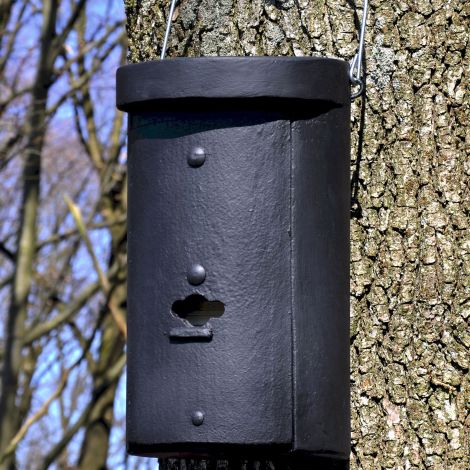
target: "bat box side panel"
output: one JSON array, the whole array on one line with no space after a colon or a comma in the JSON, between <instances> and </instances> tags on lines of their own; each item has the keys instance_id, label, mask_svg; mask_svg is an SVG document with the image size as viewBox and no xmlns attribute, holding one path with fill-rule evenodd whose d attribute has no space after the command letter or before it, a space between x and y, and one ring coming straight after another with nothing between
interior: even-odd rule
<instances>
[{"instance_id":1,"label":"bat box side panel","mask_svg":"<svg viewBox=\"0 0 470 470\"><path fill-rule=\"evenodd\" d=\"M349 105L332 109L312 119L295 121L292 126L293 182L292 206L293 216L293 262L294 374L294 418L295 448L300 451L338 455L347 458L350 451L349 368L349 219L350 197L349 162L350 148Z\"/></svg>"}]
</instances>

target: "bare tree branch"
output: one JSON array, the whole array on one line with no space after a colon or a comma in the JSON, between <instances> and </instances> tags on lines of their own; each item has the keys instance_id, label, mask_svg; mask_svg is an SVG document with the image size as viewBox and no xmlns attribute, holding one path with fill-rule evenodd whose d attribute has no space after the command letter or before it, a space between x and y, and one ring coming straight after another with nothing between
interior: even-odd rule
<instances>
[{"instance_id":1,"label":"bare tree branch","mask_svg":"<svg viewBox=\"0 0 470 470\"><path fill-rule=\"evenodd\" d=\"M25 333L23 345L28 345L34 341L56 329L61 325L72 319L90 300L101 288L99 281L91 282L86 288L84 288L80 295L75 298L74 301L62 309L61 313L57 315L50 320L37 325L29 331Z\"/></svg>"},{"instance_id":2,"label":"bare tree branch","mask_svg":"<svg viewBox=\"0 0 470 470\"><path fill-rule=\"evenodd\" d=\"M81 211L77 205L75 205L66 195L65 200L76 223L81 236L86 246L99 280L102 289L105 294L108 294L111 288L109 281L101 268L100 264L96 255L81 215ZM108 303L109 308L118 328L125 338L127 335L127 328L125 320L118 306L110 299Z\"/></svg>"}]
</instances>

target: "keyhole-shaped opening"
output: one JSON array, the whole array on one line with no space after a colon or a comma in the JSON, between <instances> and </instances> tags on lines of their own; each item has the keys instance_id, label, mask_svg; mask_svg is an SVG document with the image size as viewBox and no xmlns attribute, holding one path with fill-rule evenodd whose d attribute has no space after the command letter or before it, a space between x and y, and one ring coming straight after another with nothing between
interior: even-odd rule
<instances>
[{"instance_id":1,"label":"keyhole-shaped opening","mask_svg":"<svg viewBox=\"0 0 470 470\"><path fill-rule=\"evenodd\" d=\"M182 300L178 300L174 302L171 308L173 313L183 319L195 326L203 326L212 318L217 318L223 315L225 308L224 303L216 300L212 301L207 300L204 296L197 294L193 294Z\"/></svg>"}]
</instances>

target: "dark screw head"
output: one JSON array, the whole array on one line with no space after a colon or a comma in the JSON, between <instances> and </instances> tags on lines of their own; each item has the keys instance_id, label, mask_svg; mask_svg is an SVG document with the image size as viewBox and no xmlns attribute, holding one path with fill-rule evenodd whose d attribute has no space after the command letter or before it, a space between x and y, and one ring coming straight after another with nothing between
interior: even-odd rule
<instances>
[{"instance_id":1,"label":"dark screw head","mask_svg":"<svg viewBox=\"0 0 470 470\"><path fill-rule=\"evenodd\" d=\"M203 165L206 157L204 149L200 147L194 147L188 157L188 164L192 167L199 167Z\"/></svg>"},{"instance_id":2,"label":"dark screw head","mask_svg":"<svg viewBox=\"0 0 470 470\"><path fill-rule=\"evenodd\" d=\"M195 426L199 426L203 424L204 420L204 413L200 411L195 411L192 415L192 422Z\"/></svg>"},{"instance_id":3,"label":"dark screw head","mask_svg":"<svg viewBox=\"0 0 470 470\"><path fill-rule=\"evenodd\" d=\"M190 284L195 285L199 285L204 282L204 281L206 277L206 272L203 266L199 264L193 264L189 269L187 275L187 279Z\"/></svg>"}]
</instances>

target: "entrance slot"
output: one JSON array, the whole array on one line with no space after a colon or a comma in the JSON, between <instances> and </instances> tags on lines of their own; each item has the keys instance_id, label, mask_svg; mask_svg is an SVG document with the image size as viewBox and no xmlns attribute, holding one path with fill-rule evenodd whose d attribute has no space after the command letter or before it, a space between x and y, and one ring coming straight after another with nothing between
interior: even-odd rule
<instances>
[{"instance_id":1,"label":"entrance slot","mask_svg":"<svg viewBox=\"0 0 470 470\"><path fill-rule=\"evenodd\" d=\"M204 325L212 318L219 318L224 314L225 308L224 303L216 300L210 301L203 296L198 294L193 294L182 300L178 300L174 302L171 308L172 312L179 317L189 322L192 326L199 327Z\"/></svg>"}]
</instances>

